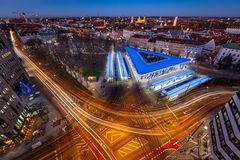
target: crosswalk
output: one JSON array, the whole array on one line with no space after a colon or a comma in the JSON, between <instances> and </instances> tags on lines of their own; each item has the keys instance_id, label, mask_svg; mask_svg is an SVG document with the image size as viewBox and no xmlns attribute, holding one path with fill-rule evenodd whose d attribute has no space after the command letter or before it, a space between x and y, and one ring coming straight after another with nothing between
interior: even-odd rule
<instances>
[{"instance_id":1,"label":"crosswalk","mask_svg":"<svg viewBox=\"0 0 240 160\"><path fill-rule=\"evenodd\" d=\"M89 152L89 149L86 143L83 139L79 134L73 134L72 137L74 141L75 142L79 142L75 144L75 146L79 154L79 155L85 152Z\"/></svg>"},{"instance_id":2,"label":"crosswalk","mask_svg":"<svg viewBox=\"0 0 240 160\"><path fill-rule=\"evenodd\" d=\"M147 141L143 139L140 140L140 139L136 137L136 138L133 139L119 149L118 152L122 157L124 157L132 152L133 152L139 149L147 143Z\"/></svg>"},{"instance_id":3,"label":"crosswalk","mask_svg":"<svg viewBox=\"0 0 240 160\"><path fill-rule=\"evenodd\" d=\"M107 139L110 144L113 144L118 141L125 136L125 133L121 132L111 129L107 130L104 134L104 137Z\"/></svg>"}]
</instances>

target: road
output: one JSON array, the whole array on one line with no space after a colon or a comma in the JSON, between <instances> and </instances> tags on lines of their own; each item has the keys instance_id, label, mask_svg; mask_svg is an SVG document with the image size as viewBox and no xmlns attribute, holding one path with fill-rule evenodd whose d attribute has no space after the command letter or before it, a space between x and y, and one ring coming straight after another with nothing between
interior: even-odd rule
<instances>
[{"instance_id":1,"label":"road","mask_svg":"<svg viewBox=\"0 0 240 160\"><path fill-rule=\"evenodd\" d=\"M111 150L98 135L83 119L78 113L81 113L81 115L85 115L86 112L82 113L81 112L82 111L69 95L68 95L60 88L58 84L57 84L49 77L34 64L22 51L17 48L15 42L13 32L11 31L10 33L13 44L14 50L18 55L24 62L26 66L27 67L32 69L30 70L34 70L35 75L49 90L60 103L66 112L67 113L73 117L90 136L102 147L101 149L105 151L105 152L109 158L110 159L116 159L115 155L113 154ZM77 111L78 111L80 112L76 112Z\"/></svg>"},{"instance_id":2,"label":"road","mask_svg":"<svg viewBox=\"0 0 240 160\"><path fill-rule=\"evenodd\" d=\"M115 155L110 146L106 141L90 124L94 123L104 127L116 130L125 133L129 134L129 137L138 135L147 136L154 136L165 137L164 142L162 139L161 143L163 143L177 135L185 129L188 128L192 129L198 122L200 118L200 120L204 117L202 116L197 119L193 117L191 123L183 123L186 119L190 117L202 108L204 113L210 112L209 111L206 106L202 105L199 109L185 115L184 111L189 109L192 105L198 106L195 104L202 103L208 100L215 100L209 97L214 96L226 95L230 96L234 93L234 89L224 90L216 90L212 89L205 93L194 98L190 97L189 100L184 103L171 106L171 111L167 108L159 111L149 112L142 112L132 113L120 111L116 113L116 110L111 109L104 106L102 101L100 101L91 95L81 92L81 94L77 94L71 90L68 90L58 83L52 79L54 78L45 73L25 54L16 46L14 36L12 31L11 36L14 48L15 51L22 60L26 68L28 68L54 96L61 105L62 109L71 117L81 126L89 137L89 141L93 142L90 144L98 143L92 149L96 157L100 159L103 157L107 159L118 159ZM92 107L96 110L97 108L101 112L115 116L121 121L119 122L103 118L100 118L92 113L84 110L85 106ZM142 126L134 127L128 125L124 125L120 123L123 118L127 118L131 120L135 118L145 121L155 122L150 124L150 125L144 122ZM169 120L173 121L177 118L171 115L174 111L178 119L177 123L173 122L174 125L178 125L182 123L181 127L165 127L160 123L165 120L167 121ZM145 129L146 125L149 128Z\"/></svg>"}]
</instances>

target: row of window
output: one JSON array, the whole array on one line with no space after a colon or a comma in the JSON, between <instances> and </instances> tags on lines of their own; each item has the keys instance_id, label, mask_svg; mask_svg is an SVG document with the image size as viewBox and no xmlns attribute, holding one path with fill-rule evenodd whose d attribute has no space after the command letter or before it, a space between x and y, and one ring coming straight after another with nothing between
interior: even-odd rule
<instances>
[{"instance_id":1,"label":"row of window","mask_svg":"<svg viewBox=\"0 0 240 160\"><path fill-rule=\"evenodd\" d=\"M6 61L2 64L0 66L0 70L5 68L6 67L15 60L15 57L12 57Z\"/></svg>"},{"instance_id":2,"label":"row of window","mask_svg":"<svg viewBox=\"0 0 240 160\"><path fill-rule=\"evenodd\" d=\"M150 80L157 77L168 74L174 71L178 70L180 68L181 70L188 67L187 65L180 65L180 66L179 68L177 67L171 67L157 71L146 75L147 76L141 76L141 79L146 79Z\"/></svg>"},{"instance_id":3,"label":"row of window","mask_svg":"<svg viewBox=\"0 0 240 160\"><path fill-rule=\"evenodd\" d=\"M239 160L238 156L236 155L226 143L224 136L223 130L222 127L219 116L218 114L216 117L215 115L215 118L217 126L218 133L221 146L225 152L226 153L227 153L232 160Z\"/></svg>"},{"instance_id":4,"label":"row of window","mask_svg":"<svg viewBox=\"0 0 240 160\"><path fill-rule=\"evenodd\" d=\"M20 129L24 121L28 114L27 110L25 108L21 113L20 115L17 111L19 117L14 127L15 128ZM1 124L0 125L2 129L5 129L9 127L9 124L1 118L0 119ZM10 115L7 116L10 121L12 121L15 116L14 112L13 114L12 112L11 115L13 117L8 116ZM11 106L11 107L16 113L16 110Z\"/></svg>"},{"instance_id":5,"label":"row of window","mask_svg":"<svg viewBox=\"0 0 240 160\"><path fill-rule=\"evenodd\" d=\"M240 130L240 112L237 107L236 103L233 98L229 101L229 105L235 120L238 127L239 132Z\"/></svg>"},{"instance_id":6,"label":"row of window","mask_svg":"<svg viewBox=\"0 0 240 160\"><path fill-rule=\"evenodd\" d=\"M240 54L232 53L227 54L229 55L233 58L237 58L240 57ZM227 53L223 52L222 55L225 55Z\"/></svg>"},{"instance_id":7,"label":"row of window","mask_svg":"<svg viewBox=\"0 0 240 160\"><path fill-rule=\"evenodd\" d=\"M11 83L11 80L14 79L15 75L18 75L22 69L21 67L18 67L18 65L14 65L16 64L13 65L9 68L12 68L8 71L10 72L14 72L12 73L7 73L5 71L2 75L5 79L8 84Z\"/></svg>"},{"instance_id":8,"label":"row of window","mask_svg":"<svg viewBox=\"0 0 240 160\"><path fill-rule=\"evenodd\" d=\"M227 111L225 107L221 109L221 110L223 117L226 127L226 131L227 130L230 141L237 147L235 148L240 148L240 143L239 139L235 136L232 125L231 124L229 117L227 113Z\"/></svg>"},{"instance_id":9,"label":"row of window","mask_svg":"<svg viewBox=\"0 0 240 160\"><path fill-rule=\"evenodd\" d=\"M7 47L5 43L4 42L0 36L0 51L2 51L6 49Z\"/></svg>"},{"instance_id":10,"label":"row of window","mask_svg":"<svg viewBox=\"0 0 240 160\"><path fill-rule=\"evenodd\" d=\"M213 125L213 121L211 121L210 124L211 140L212 138L213 151L219 160L225 160L225 159L221 153L220 153L218 149L217 144L215 133L214 126Z\"/></svg>"},{"instance_id":11,"label":"row of window","mask_svg":"<svg viewBox=\"0 0 240 160\"><path fill-rule=\"evenodd\" d=\"M238 49L236 49L224 48L226 51L233 51L231 52L237 51L235 52L240 52L240 50Z\"/></svg>"}]
</instances>

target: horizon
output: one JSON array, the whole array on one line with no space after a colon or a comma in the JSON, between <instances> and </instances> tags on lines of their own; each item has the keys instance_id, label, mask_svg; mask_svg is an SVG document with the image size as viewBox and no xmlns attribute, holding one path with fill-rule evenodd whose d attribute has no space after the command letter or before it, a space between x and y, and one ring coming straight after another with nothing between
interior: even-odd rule
<instances>
[{"instance_id":1,"label":"horizon","mask_svg":"<svg viewBox=\"0 0 240 160\"><path fill-rule=\"evenodd\" d=\"M135 15L132 17L136 18L138 17L155 18L160 18L158 17L167 18L175 18L176 16L179 18L232 18L236 19L240 18L240 16L178 16L179 15L173 16L169 16L165 15L167 16L159 15L160 16L156 15L150 16L139 15ZM122 18L131 18L132 16L132 15L120 16L103 16L105 15L99 16L89 16L85 15L87 16L40 16L36 17L32 16L27 16L27 18L34 18L32 19L37 18L35 19L40 18L82 18L86 17L97 18L119 18L117 17ZM17 16L0 16L0 18L14 18L18 19L19 17L21 20L21 17Z\"/></svg>"},{"instance_id":2,"label":"horizon","mask_svg":"<svg viewBox=\"0 0 240 160\"><path fill-rule=\"evenodd\" d=\"M125 0L117 0L113 2L109 0L103 0L100 2L97 0L92 0L91 2L83 0L78 1L76 0L71 0L67 1L61 0L56 0L46 1L48 0L36 1L23 0L21 1L15 0L3 1L5 0L0 0L1 4L0 11L0 17L16 17L18 12L24 12L29 17L34 17L35 15L39 15L39 17L120 17L139 16L156 17L154 16L172 17L176 16L183 17L240 17L240 11L237 6L240 6L240 2L237 0L211 0L210 2L206 0L201 0L197 1L191 0L172 0L168 1L144 0L133 0L129 2Z\"/></svg>"}]
</instances>

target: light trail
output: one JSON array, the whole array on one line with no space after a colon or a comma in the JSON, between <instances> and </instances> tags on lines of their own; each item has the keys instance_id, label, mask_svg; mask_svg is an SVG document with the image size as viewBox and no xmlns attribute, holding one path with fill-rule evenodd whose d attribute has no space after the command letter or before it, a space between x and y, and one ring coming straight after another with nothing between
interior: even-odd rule
<instances>
[{"instance_id":1,"label":"light trail","mask_svg":"<svg viewBox=\"0 0 240 160\"><path fill-rule=\"evenodd\" d=\"M116 159L115 155L113 153L110 149L105 143L98 135L93 129L91 129L86 122L82 120L82 118L76 114L71 107L76 107L76 106L75 102L72 101L70 97L63 92L57 84L56 84L39 69L31 60L20 51L16 48L15 42L13 39L14 44L14 49L18 56L24 59L26 63L25 63L27 66L27 62L33 68L34 68L36 72L35 73L36 75L40 80L50 91L59 101L64 107L64 110L68 113L83 127L85 131L87 131L96 142L98 142L98 143L107 154L110 159ZM13 38L14 39L13 33L11 32L10 32L12 40Z\"/></svg>"},{"instance_id":2,"label":"light trail","mask_svg":"<svg viewBox=\"0 0 240 160\"><path fill-rule=\"evenodd\" d=\"M221 90L217 91L211 91L208 93L203 94L199 96L195 97L189 101L182 104L176 105L171 107L171 110L174 112L184 109L190 106L203 100L212 96L221 95L233 95L237 89L233 90L235 91L225 91ZM108 113L118 116L124 117L135 118L148 118L148 115L141 113L133 113L121 111L117 111L109 108L107 108L97 104L98 103L93 103L87 99L85 100L87 101L80 101L86 103ZM147 113L152 115L150 116L152 117L160 117L169 114L169 109L163 109L159 111L151 111Z\"/></svg>"},{"instance_id":3,"label":"light trail","mask_svg":"<svg viewBox=\"0 0 240 160\"><path fill-rule=\"evenodd\" d=\"M131 127L119 124L105 120L95 117L82 109L73 101L71 97L64 92L58 85L57 83L56 83L44 73L25 55L15 47L14 48L21 58L23 58L30 65L27 67L34 68L35 72L34 71L35 74L41 81L51 92L63 105L65 110L74 118L78 120L78 122L80 122L87 126L86 129L90 128L82 119L79 115L80 114L81 115L86 118L94 122L103 126L121 131L126 132L144 135L163 135L163 133L159 130L143 129ZM146 115L140 114L142 115L133 115L131 116L138 117L143 117L148 118L149 116L145 114ZM197 102L199 100L195 100L187 104L188 105L192 104ZM180 107L174 110L171 111L175 111L181 108L182 108L182 104ZM153 115L150 111L151 117L154 117L154 112ZM161 112L161 115L165 114ZM79 114L75 114L77 113L75 112L79 113ZM209 96L209 94L206 95Z\"/></svg>"},{"instance_id":4,"label":"light trail","mask_svg":"<svg viewBox=\"0 0 240 160\"><path fill-rule=\"evenodd\" d=\"M117 122L112 122L95 117L82 109L77 104L61 87L48 76L36 65L21 51L17 49L15 45L14 45L14 49L15 51L22 59L27 67L33 70L35 75L49 90L60 103L65 111L70 115L81 125L83 129L89 133L94 140L98 143L109 157L111 159L116 159L116 158L112 151L105 143L101 138L83 119L83 117L103 126L121 131L131 133L146 135L160 136L160 135L164 136L164 135L161 130L145 129L135 128L115 123ZM231 94L234 92L232 91L218 91L216 92L210 93L197 97L191 101L190 102L186 102L185 104L174 107L173 111L176 111L184 108L199 101L199 99L203 99L211 95L222 94ZM150 115L143 114L129 115L129 113L125 113L122 115L130 117L144 117L146 118ZM158 115L162 115L167 114L162 112L154 113L149 112L148 114L151 114L151 117ZM98 104L94 103L93 103L94 106ZM14 44L16 43L14 42L16 41L12 40ZM13 38L12 34L11 32L11 37ZM85 105L87 101L82 101L85 102ZM91 104L92 103L87 103L87 104Z\"/></svg>"}]
</instances>

